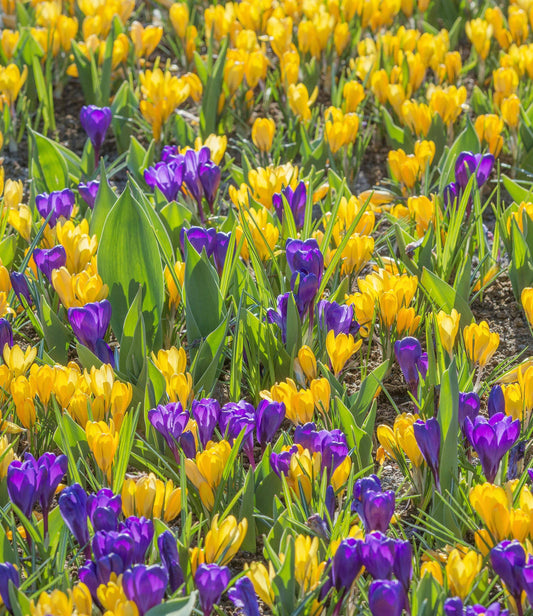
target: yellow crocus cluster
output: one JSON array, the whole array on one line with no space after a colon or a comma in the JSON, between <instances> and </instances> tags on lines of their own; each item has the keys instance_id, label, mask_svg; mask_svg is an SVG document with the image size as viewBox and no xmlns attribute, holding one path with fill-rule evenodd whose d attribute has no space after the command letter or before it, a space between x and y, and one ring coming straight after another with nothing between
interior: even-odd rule
<instances>
[{"instance_id":1,"label":"yellow crocus cluster","mask_svg":"<svg viewBox=\"0 0 533 616\"><path fill-rule=\"evenodd\" d=\"M192 375L186 371L187 358L184 348L171 347L169 350L159 350L157 356L152 352L152 360L164 377L166 386L166 392L171 402L180 402L184 408L187 408L187 404L193 393L192 386Z\"/></svg>"},{"instance_id":2,"label":"yellow crocus cluster","mask_svg":"<svg viewBox=\"0 0 533 616\"><path fill-rule=\"evenodd\" d=\"M402 104L400 118L405 125L419 137L426 137L430 128L432 120L432 111L428 105L424 103L420 103L414 100L405 100Z\"/></svg>"},{"instance_id":3,"label":"yellow crocus cluster","mask_svg":"<svg viewBox=\"0 0 533 616\"><path fill-rule=\"evenodd\" d=\"M516 371L516 381L501 385L505 400L505 410L506 414L511 416L515 419L519 419L527 425L533 408L533 366L519 366Z\"/></svg>"},{"instance_id":4,"label":"yellow crocus cluster","mask_svg":"<svg viewBox=\"0 0 533 616\"><path fill-rule=\"evenodd\" d=\"M327 413L329 410L331 390L329 383L325 378L311 380L310 384L308 389L298 389L296 384L292 379L288 378L285 382L274 384L270 390L261 392L261 396L265 399L270 399L277 402L284 402L286 410L286 418L296 425L303 424L313 421L314 412L315 408L323 413Z\"/></svg>"},{"instance_id":5,"label":"yellow crocus cluster","mask_svg":"<svg viewBox=\"0 0 533 616\"><path fill-rule=\"evenodd\" d=\"M192 570L194 574L198 566L205 563L216 563L220 565L226 565L233 559L239 550L246 535L248 527L248 522L246 518L239 522L235 517L231 515L226 517L219 524L219 514L216 514L213 518L210 529L206 535L203 548L196 547L189 550Z\"/></svg>"},{"instance_id":6,"label":"yellow crocus cluster","mask_svg":"<svg viewBox=\"0 0 533 616\"><path fill-rule=\"evenodd\" d=\"M294 576L302 592L309 592L316 588L322 578L326 563L325 561L320 562L318 556L319 541L317 536L312 538L309 536L299 535L295 538L294 545L295 562L294 571ZM285 557L284 553L280 553L279 556L282 563Z\"/></svg>"},{"instance_id":7,"label":"yellow crocus cluster","mask_svg":"<svg viewBox=\"0 0 533 616\"><path fill-rule=\"evenodd\" d=\"M130 27L130 37L132 41L136 58L146 58L153 53L160 41L163 34L163 28L159 26L149 25L145 27L138 21L134 21Z\"/></svg>"},{"instance_id":8,"label":"yellow crocus cluster","mask_svg":"<svg viewBox=\"0 0 533 616\"><path fill-rule=\"evenodd\" d=\"M423 463L423 457L414 434L413 423L421 417L408 413L403 413L396 417L392 429L388 426L384 424L378 426L377 431L377 437L381 447L386 454L394 460L398 460L398 456L404 453L415 467L420 467ZM377 453L379 457L383 458L382 454Z\"/></svg>"},{"instance_id":9,"label":"yellow crocus cluster","mask_svg":"<svg viewBox=\"0 0 533 616\"><path fill-rule=\"evenodd\" d=\"M516 507L514 503L517 481L509 482L503 488L489 483L480 484L471 489L469 496L470 503L485 527L476 533L476 545L485 556L496 543L506 539L515 539L522 542L533 537L533 496L527 486L522 486Z\"/></svg>"},{"instance_id":10,"label":"yellow crocus cluster","mask_svg":"<svg viewBox=\"0 0 533 616\"><path fill-rule=\"evenodd\" d=\"M221 481L223 472L231 453L231 447L227 440L223 440L217 443L208 442L203 452L198 452L194 460L190 459L185 459L185 467L187 478L191 481L198 491L202 501L208 510L212 510L214 505L215 493Z\"/></svg>"},{"instance_id":11,"label":"yellow crocus cluster","mask_svg":"<svg viewBox=\"0 0 533 616\"><path fill-rule=\"evenodd\" d=\"M406 154L403 149L393 150L389 151L388 157L388 161L392 176L399 182L404 185L406 189L412 189L416 183L422 180L425 174L427 169L432 163L435 152L435 143L431 141L417 141L414 148L414 154Z\"/></svg>"},{"instance_id":12,"label":"yellow crocus cluster","mask_svg":"<svg viewBox=\"0 0 533 616\"><path fill-rule=\"evenodd\" d=\"M106 38L111 29L112 21L115 16L119 18L120 22L124 25L127 21L134 10L135 4L135 0L78 0L78 6L85 17L82 28L85 40L89 32L97 34L103 38Z\"/></svg>"},{"instance_id":13,"label":"yellow crocus cluster","mask_svg":"<svg viewBox=\"0 0 533 616\"><path fill-rule=\"evenodd\" d=\"M74 608L76 607L76 613L80 616L89 616L92 611L92 600L89 592L88 596L82 589L75 587L74 591L68 590L66 594L58 589L53 590L50 594L43 592L40 595L36 604L33 599L30 604L30 616L46 616L49 614L54 614L58 616L72 616ZM83 586L87 587L80 583L78 586ZM89 611L84 611L89 607Z\"/></svg>"},{"instance_id":14,"label":"yellow crocus cluster","mask_svg":"<svg viewBox=\"0 0 533 616\"><path fill-rule=\"evenodd\" d=\"M0 36L0 45L5 56L8 61L12 59L13 56L20 37L20 34L18 30L12 30L8 28L4 28Z\"/></svg>"},{"instance_id":15,"label":"yellow crocus cluster","mask_svg":"<svg viewBox=\"0 0 533 616\"><path fill-rule=\"evenodd\" d=\"M101 584L97 590L97 596L99 601L105 609L105 615L114 616L139 616L139 612L137 606L134 601L128 599L125 594L122 582L122 574L117 576L115 572L112 572L109 581L105 584Z\"/></svg>"},{"instance_id":16,"label":"yellow crocus cluster","mask_svg":"<svg viewBox=\"0 0 533 616\"><path fill-rule=\"evenodd\" d=\"M478 55L481 60L485 60L489 54L493 29L492 25L483 19L478 18L467 22L466 21L465 28L466 33Z\"/></svg>"},{"instance_id":17,"label":"yellow crocus cluster","mask_svg":"<svg viewBox=\"0 0 533 616\"><path fill-rule=\"evenodd\" d=\"M468 357L472 362L476 363L481 367L485 366L495 353L499 345L500 337L498 333L490 331L488 323L484 320L479 324L473 323L463 329L463 336L466 352Z\"/></svg>"},{"instance_id":18,"label":"yellow crocus cluster","mask_svg":"<svg viewBox=\"0 0 533 616\"><path fill-rule=\"evenodd\" d=\"M106 475L109 482L111 479L111 472L115 456L119 441L119 432L115 430L115 426L113 420L109 420L109 424L103 421L90 421L86 424L85 431L88 444L95 458L98 466Z\"/></svg>"},{"instance_id":19,"label":"yellow crocus cluster","mask_svg":"<svg viewBox=\"0 0 533 616\"><path fill-rule=\"evenodd\" d=\"M98 273L97 268L96 255L90 261L84 269L80 272L72 275L65 266L52 271L52 284L65 308L75 307L79 307L91 302L95 302L100 301L106 298L109 290L107 284L104 284Z\"/></svg>"},{"instance_id":20,"label":"yellow crocus cluster","mask_svg":"<svg viewBox=\"0 0 533 616\"><path fill-rule=\"evenodd\" d=\"M98 246L98 240L96 235L90 236L88 220L84 218L79 225L75 225L71 220L57 223L55 230L58 242L65 248L66 256L66 267L70 274L78 274L87 268L96 254Z\"/></svg>"},{"instance_id":21,"label":"yellow crocus cluster","mask_svg":"<svg viewBox=\"0 0 533 616\"><path fill-rule=\"evenodd\" d=\"M238 209L248 205L250 196L256 202L268 209L272 209L272 198L275 193L279 193L285 187L289 186L294 190L298 182L298 176L299 172L298 167L294 166L290 163L278 166L258 167L249 171L247 180L248 184L242 184L238 190L230 186L229 196ZM250 191L248 194L248 187Z\"/></svg>"},{"instance_id":22,"label":"yellow crocus cluster","mask_svg":"<svg viewBox=\"0 0 533 616\"><path fill-rule=\"evenodd\" d=\"M493 100L496 107L500 107L502 102L513 94L515 94L519 84L519 77L514 68L506 67L501 67L493 71L493 85L494 89Z\"/></svg>"},{"instance_id":23,"label":"yellow crocus cluster","mask_svg":"<svg viewBox=\"0 0 533 616\"><path fill-rule=\"evenodd\" d=\"M122 489L122 509L125 517L134 516L161 519L167 523L175 519L181 511L181 488L175 488L171 479L165 482L157 478L154 473L150 473L135 480L131 478L125 479Z\"/></svg>"},{"instance_id":24,"label":"yellow crocus cluster","mask_svg":"<svg viewBox=\"0 0 533 616\"><path fill-rule=\"evenodd\" d=\"M359 124L359 117L354 113L344 113L341 109L334 107L329 107L325 113L325 137L330 149L333 154L337 153L340 149L355 143L358 134Z\"/></svg>"},{"instance_id":25,"label":"yellow crocus cluster","mask_svg":"<svg viewBox=\"0 0 533 616\"><path fill-rule=\"evenodd\" d=\"M461 113L467 97L467 92L464 86L459 87L451 86L444 88L440 86L432 87L428 87L428 97L430 110L439 115L447 126L453 125Z\"/></svg>"},{"instance_id":26,"label":"yellow crocus cluster","mask_svg":"<svg viewBox=\"0 0 533 616\"><path fill-rule=\"evenodd\" d=\"M162 128L176 108L186 101L191 94L191 87L188 81L184 77L178 78L167 69L163 72L159 67L153 70L148 70L139 73L142 99L140 103L140 110L143 116L152 127L153 136L156 141L160 141Z\"/></svg>"}]
</instances>

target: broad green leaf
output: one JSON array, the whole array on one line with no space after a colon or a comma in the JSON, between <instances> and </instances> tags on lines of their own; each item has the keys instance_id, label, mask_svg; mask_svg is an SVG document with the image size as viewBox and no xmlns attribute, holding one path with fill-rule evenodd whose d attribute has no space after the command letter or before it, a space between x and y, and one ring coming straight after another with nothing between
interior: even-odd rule
<instances>
[{"instance_id":1,"label":"broad green leaf","mask_svg":"<svg viewBox=\"0 0 533 616\"><path fill-rule=\"evenodd\" d=\"M212 332L205 339L201 341L198 351L195 356L191 369L195 391L199 392L204 391L210 393L214 386L219 370L222 356L222 352L226 345L226 336L229 323L229 316Z\"/></svg>"},{"instance_id":2,"label":"broad green leaf","mask_svg":"<svg viewBox=\"0 0 533 616\"><path fill-rule=\"evenodd\" d=\"M117 197L108 182L104 163L102 161L100 165L100 183L96 197L93 211L91 216L90 225L90 234L95 235L100 238L105 221L114 204L116 203Z\"/></svg>"},{"instance_id":3,"label":"broad green leaf","mask_svg":"<svg viewBox=\"0 0 533 616\"><path fill-rule=\"evenodd\" d=\"M515 202L519 204L522 202L529 202L533 193L533 186L530 185L529 189L521 186L518 182L514 181L510 178L504 174L502 174L501 177L505 188L511 197Z\"/></svg>"},{"instance_id":4,"label":"broad green leaf","mask_svg":"<svg viewBox=\"0 0 533 616\"><path fill-rule=\"evenodd\" d=\"M10 268L16 253L17 243L18 236L14 235L9 235L0 241L0 259L2 263L6 268Z\"/></svg>"},{"instance_id":5,"label":"broad green leaf","mask_svg":"<svg viewBox=\"0 0 533 616\"><path fill-rule=\"evenodd\" d=\"M33 180L36 184L36 190L40 192L49 192L57 190L62 190L69 185L69 176L66 161L55 144L43 135L29 129L33 144L32 155L32 160Z\"/></svg>"},{"instance_id":6,"label":"broad green leaf","mask_svg":"<svg viewBox=\"0 0 533 616\"><path fill-rule=\"evenodd\" d=\"M109 298L113 307L111 325L116 337L121 340L125 317L141 286L143 293L142 313L145 322L147 344L151 349L159 329L164 300L164 287L163 272L157 240L142 206L134 199L128 185L107 217L103 228L98 250L98 270L103 280L109 287Z\"/></svg>"},{"instance_id":7,"label":"broad green leaf","mask_svg":"<svg viewBox=\"0 0 533 616\"><path fill-rule=\"evenodd\" d=\"M474 321L474 317L467 302L455 292L453 288L441 279L435 274L424 268L420 282L421 286L425 292L429 300L439 308L449 314L454 307L461 315L461 329Z\"/></svg>"},{"instance_id":8,"label":"broad green leaf","mask_svg":"<svg viewBox=\"0 0 533 616\"><path fill-rule=\"evenodd\" d=\"M43 296L41 296L40 307L40 315L39 315L48 354L56 362L66 365L68 362L68 348L72 335L70 331L49 305Z\"/></svg>"},{"instance_id":9,"label":"broad green leaf","mask_svg":"<svg viewBox=\"0 0 533 616\"><path fill-rule=\"evenodd\" d=\"M248 523L248 527L246 535L241 546L242 550L250 552L256 552L256 535L254 511L255 499L254 473L252 468L249 468L246 478L239 515L240 520L246 518Z\"/></svg>"},{"instance_id":10,"label":"broad green leaf","mask_svg":"<svg viewBox=\"0 0 533 616\"><path fill-rule=\"evenodd\" d=\"M159 605L154 607L147 612L144 616L189 616L193 612L197 597L197 591L195 591L188 597L173 599L166 601Z\"/></svg>"}]
</instances>

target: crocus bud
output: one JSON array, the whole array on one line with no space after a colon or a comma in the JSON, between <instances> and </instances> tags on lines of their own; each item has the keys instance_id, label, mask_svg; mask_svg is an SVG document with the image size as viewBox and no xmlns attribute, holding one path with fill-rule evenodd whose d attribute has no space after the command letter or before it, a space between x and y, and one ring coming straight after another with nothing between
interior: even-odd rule
<instances>
[{"instance_id":1,"label":"crocus bud","mask_svg":"<svg viewBox=\"0 0 533 616\"><path fill-rule=\"evenodd\" d=\"M80 113L80 122L93 146L95 157L95 161L98 161L100 150L104 142L106 134L112 120L112 111L110 107L98 107L93 104L88 106L83 106Z\"/></svg>"},{"instance_id":2,"label":"crocus bud","mask_svg":"<svg viewBox=\"0 0 533 616\"><path fill-rule=\"evenodd\" d=\"M52 270L58 269L66 265L67 258L65 249L62 245L58 245L50 249L44 249L34 248L33 255L34 259L37 266L46 277L51 284Z\"/></svg>"},{"instance_id":3,"label":"crocus bud","mask_svg":"<svg viewBox=\"0 0 533 616\"><path fill-rule=\"evenodd\" d=\"M15 272L10 272L10 279L13 290L20 302L22 297L24 297L28 304L31 305L32 301L31 295L27 280L23 273Z\"/></svg>"},{"instance_id":4,"label":"crocus bud","mask_svg":"<svg viewBox=\"0 0 533 616\"><path fill-rule=\"evenodd\" d=\"M184 583L184 579L183 572L180 565L176 539L170 531L164 531L158 538L158 546L163 566L166 568L168 575L170 592L173 593Z\"/></svg>"},{"instance_id":5,"label":"crocus bud","mask_svg":"<svg viewBox=\"0 0 533 616\"><path fill-rule=\"evenodd\" d=\"M100 184L101 181L95 180L84 183L80 183L78 186L78 191L83 200L85 201L91 210L94 209L96 199Z\"/></svg>"},{"instance_id":6,"label":"crocus bud","mask_svg":"<svg viewBox=\"0 0 533 616\"><path fill-rule=\"evenodd\" d=\"M149 610L162 602L165 594L168 581L168 574L165 568L159 565L147 566L143 564L139 564L130 569L126 570L123 575L123 586L124 592L127 598L135 603L139 612L139 616L144 616Z\"/></svg>"},{"instance_id":7,"label":"crocus bud","mask_svg":"<svg viewBox=\"0 0 533 616\"><path fill-rule=\"evenodd\" d=\"M14 565L9 562L0 563L0 597L8 611L11 612L11 605L9 591L9 583L11 582L18 588L20 584L20 580L18 572Z\"/></svg>"},{"instance_id":8,"label":"crocus bud","mask_svg":"<svg viewBox=\"0 0 533 616\"><path fill-rule=\"evenodd\" d=\"M280 427L285 417L285 404L282 402L263 400L257 408L255 414L257 429L257 439L262 447L264 448L268 442L271 442L275 434Z\"/></svg>"},{"instance_id":9,"label":"crocus bud","mask_svg":"<svg viewBox=\"0 0 533 616\"><path fill-rule=\"evenodd\" d=\"M361 545L361 554L363 564L370 575L375 579L389 579L392 573L395 555L395 540L386 536L380 532L372 532L367 535Z\"/></svg>"},{"instance_id":10,"label":"crocus bud","mask_svg":"<svg viewBox=\"0 0 533 616\"><path fill-rule=\"evenodd\" d=\"M50 227L54 228L60 216L66 219L70 219L75 201L75 196L72 190L67 188L60 191L54 191L49 194L43 193L36 196L35 201L37 209L41 216L45 219L51 214L49 222Z\"/></svg>"},{"instance_id":11,"label":"crocus bud","mask_svg":"<svg viewBox=\"0 0 533 616\"><path fill-rule=\"evenodd\" d=\"M58 502L61 515L67 527L81 546L86 546L89 542L89 536L86 511L87 503L87 494L80 484L75 484L68 486L61 492Z\"/></svg>"},{"instance_id":12,"label":"crocus bud","mask_svg":"<svg viewBox=\"0 0 533 616\"><path fill-rule=\"evenodd\" d=\"M226 566L221 567L215 564L201 564L197 569L194 580L199 593L200 603L204 616L210 616L214 605L219 601L231 578L230 570Z\"/></svg>"},{"instance_id":13,"label":"crocus bud","mask_svg":"<svg viewBox=\"0 0 533 616\"><path fill-rule=\"evenodd\" d=\"M259 608L256 595L253 584L250 579L246 577L241 577L235 584L235 586L228 591L228 596L237 609L241 610L244 616L260 616Z\"/></svg>"},{"instance_id":14,"label":"crocus bud","mask_svg":"<svg viewBox=\"0 0 533 616\"><path fill-rule=\"evenodd\" d=\"M434 476L436 487L440 492L439 468L439 464L441 441L441 429L438 420L434 418L431 418L426 421L418 420L414 422L413 427L416 441L425 460L432 472Z\"/></svg>"},{"instance_id":15,"label":"crocus bud","mask_svg":"<svg viewBox=\"0 0 533 616\"><path fill-rule=\"evenodd\" d=\"M406 601L404 591L401 583L395 580L378 580L371 583L369 590L369 606L372 616L401 616Z\"/></svg>"},{"instance_id":16,"label":"crocus bud","mask_svg":"<svg viewBox=\"0 0 533 616\"><path fill-rule=\"evenodd\" d=\"M508 591L517 603L521 603L522 583L520 573L521 569L526 565L526 554L524 549L518 541L510 541L506 540L493 547L490 553L491 564L496 574L499 575L506 586Z\"/></svg>"},{"instance_id":17,"label":"crocus bud","mask_svg":"<svg viewBox=\"0 0 533 616\"><path fill-rule=\"evenodd\" d=\"M12 327L9 321L4 318L0 318L0 349L4 350L3 349L6 344L10 347L14 346L13 345L13 334Z\"/></svg>"},{"instance_id":18,"label":"crocus bud","mask_svg":"<svg viewBox=\"0 0 533 616\"><path fill-rule=\"evenodd\" d=\"M332 580L337 590L349 591L354 581L361 571L363 566L361 551L363 541L350 537L341 541L336 551L332 561Z\"/></svg>"},{"instance_id":19,"label":"crocus bud","mask_svg":"<svg viewBox=\"0 0 533 616\"><path fill-rule=\"evenodd\" d=\"M489 395L487 404L488 408L489 418L498 413L505 413L505 397L501 385L494 385L491 389Z\"/></svg>"}]
</instances>

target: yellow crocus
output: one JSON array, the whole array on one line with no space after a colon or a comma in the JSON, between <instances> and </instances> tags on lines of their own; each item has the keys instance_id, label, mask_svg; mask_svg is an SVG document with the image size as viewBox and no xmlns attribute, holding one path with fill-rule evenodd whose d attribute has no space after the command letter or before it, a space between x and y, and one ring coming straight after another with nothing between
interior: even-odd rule
<instances>
[{"instance_id":1,"label":"yellow crocus","mask_svg":"<svg viewBox=\"0 0 533 616\"><path fill-rule=\"evenodd\" d=\"M490 331L487 321L483 321L478 325L474 323L464 328L463 335L467 354L470 360L476 363L481 367L485 366L497 350L500 338L498 333Z\"/></svg>"},{"instance_id":2,"label":"yellow crocus","mask_svg":"<svg viewBox=\"0 0 533 616\"><path fill-rule=\"evenodd\" d=\"M527 287L522 290L521 297L521 303L531 328L533 328L533 287Z\"/></svg>"},{"instance_id":3,"label":"yellow crocus","mask_svg":"<svg viewBox=\"0 0 533 616\"><path fill-rule=\"evenodd\" d=\"M118 447L119 435L115 430L114 422L110 420L109 425L103 421L95 422L88 422L85 429L88 444L100 469L107 475L109 481L111 478L111 471L116 451Z\"/></svg>"},{"instance_id":4,"label":"yellow crocus","mask_svg":"<svg viewBox=\"0 0 533 616\"><path fill-rule=\"evenodd\" d=\"M446 566L446 572L452 595L460 596L464 601L481 569L482 565L482 557L476 550L469 550L464 553L457 549L455 549L450 552Z\"/></svg>"},{"instance_id":5,"label":"yellow crocus","mask_svg":"<svg viewBox=\"0 0 533 616\"><path fill-rule=\"evenodd\" d=\"M197 547L190 550L191 564L194 573L200 564L207 563L217 563L220 565L226 565L235 557L246 535L248 527L247 519L245 518L240 522L233 516L228 516L219 524L219 516L217 513L213 518L210 529L206 535L203 549Z\"/></svg>"},{"instance_id":6,"label":"yellow crocus","mask_svg":"<svg viewBox=\"0 0 533 616\"><path fill-rule=\"evenodd\" d=\"M275 123L271 118L257 118L254 122L251 135L254 145L262 152L269 152L271 149L276 128Z\"/></svg>"},{"instance_id":7,"label":"yellow crocus","mask_svg":"<svg viewBox=\"0 0 533 616\"><path fill-rule=\"evenodd\" d=\"M339 333L336 337L333 330L330 330L326 338L326 350L335 375L338 376L344 367L347 361L358 351L362 344L362 340L355 342L353 336L350 334Z\"/></svg>"},{"instance_id":8,"label":"yellow crocus","mask_svg":"<svg viewBox=\"0 0 533 616\"><path fill-rule=\"evenodd\" d=\"M198 452L194 460L190 459L185 459L185 468L187 477L197 489L200 495L202 501L209 511L214 507L215 492L221 480L224 469L231 453L231 446L225 439L217 443L209 442L203 452Z\"/></svg>"},{"instance_id":9,"label":"yellow crocus","mask_svg":"<svg viewBox=\"0 0 533 616\"><path fill-rule=\"evenodd\" d=\"M292 84L289 86L287 95L290 108L297 118L304 122L308 122L311 118L311 110L310 108L317 96L318 90L316 89L310 97L306 86L302 83L296 84L298 85Z\"/></svg>"},{"instance_id":10,"label":"yellow crocus","mask_svg":"<svg viewBox=\"0 0 533 616\"><path fill-rule=\"evenodd\" d=\"M15 378L26 373L35 359L37 354L37 349L33 347L29 346L23 351L18 344L15 344L11 347L6 343L3 350L3 356L5 364L11 372L13 378Z\"/></svg>"},{"instance_id":11,"label":"yellow crocus","mask_svg":"<svg viewBox=\"0 0 533 616\"><path fill-rule=\"evenodd\" d=\"M253 562L249 564L245 564L245 574L252 582L255 592L262 601L271 608L273 607L275 598L274 592L272 586L272 581L275 576L271 562L269 560L269 567L270 571L261 563L257 562Z\"/></svg>"},{"instance_id":12,"label":"yellow crocus","mask_svg":"<svg viewBox=\"0 0 533 616\"><path fill-rule=\"evenodd\" d=\"M125 479L122 490L122 504L123 512L126 517L134 515L149 518L159 518L167 522L174 520L181 511L181 488L175 488L172 480L164 482L151 473L136 480L132 479Z\"/></svg>"},{"instance_id":13,"label":"yellow crocus","mask_svg":"<svg viewBox=\"0 0 533 616\"><path fill-rule=\"evenodd\" d=\"M454 307L449 315L441 310L436 317L440 340L443 347L450 356L452 355L455 341L458 332L461 316Z\"/></svg>"},{"instance_id":14,"label":"yellow crocus","mask_svg":"<svg viewBox=\"0 0 533 616\"><path fill-rule=\"evenodd\" d=\"M311 381L316 378L317 374L317 365L316 358L312 350L309 346L305 345L299 349L297 356L298 367L302 371L304 375L307 380Z\"/></svg>"},{"instance_id":15,"label":"yellow crocus","mask_svg":"<svg viewBox=\"0 0 533 616\"><path fill-rule=\"evenodd\" d=\"M326 378L321 378L312 380L309 387L314 399L316 408L323 413L328 413L330 406L331 390L331 386L329 382Z\"/></svg>"},{"instance_id":16,"label":"yellow crocus","mask_svg":"<svg viewBox=\"0 0 533 616\"><path fill-rule=\"evenodd\" d=\"M46 616L49 614L53 614L57 616L71 616L73 612L73 603L72 592L68 589L68 594L63 592L58 589L54 589L50 594L42 591L36 604L33 599L30 604L30 616Z\"/></svg>"},{"instance_id":17,"label":"yellow crocus","mask_svg":"<svg viewBox=\"0 0 533 616\"><path fill-rule=\"evenodd\" d=\"M470 491L469 498L471 504L487 529L497 542L501 541L509 537L510 529L509 500L504 489L489 483L486 483L477 485Z\"/></svg>"}]
</instances>

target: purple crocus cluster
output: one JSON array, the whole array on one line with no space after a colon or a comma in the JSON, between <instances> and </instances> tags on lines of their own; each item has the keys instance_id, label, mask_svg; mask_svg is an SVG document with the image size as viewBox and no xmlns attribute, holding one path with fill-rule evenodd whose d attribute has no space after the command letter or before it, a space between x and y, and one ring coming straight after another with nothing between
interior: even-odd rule
<instances>
[{"instance_id":1,"label":"purple crocus cluster","mask_svg":"<svg viewBox=\"0 0 533 616\"><path fill-rule=\"evenodd\" d=\"M353 496L352 511L356 512L363 523L367 533L373 531L379 531L383 533L387 531L395 509L395 495L394 491L383 491L379 478L375 475L371 475L357 480L354 485L353 492Z\"/></svg>"},{"instance_id":2,"label":"purple crocus cluster","mask_svg":"<svg viewBox=\"0 0 533 616\"><path fill-rule=\"evenodd\" d=\"M180 449L188 459L196 456L196 446L194 436L190 430L186 430L190 418L196 421L199 443L204 448L212 438L217 425L220 432L232 445L244 430L242 448L249 460L251 465L255 467L254 452L254 435L263 450L274 437L285 417L285 404L264 399L256 408L251 404L243 400L236 403L228 403L222 407L216 399L205 398L192 402L190 415L179 402L160 405L148 412L148 418L153 427L163 436L177 462L180 458Z\"/></svg>"},{"instance_id":3,"label":"purple crocus cluster","mask_svg":"<svg viewBox=\"0 0 533 616\"><path fill-rule=\"evenodd\" d=\"M420 375L425 378L428 366L428 358L427 353L423 353L420 343L415 337L406 337L395 342L394 347L395 355L404 377L412 394L416 397Z\"/></svg>"},{"instance_id":4,"label":"purple crocus cluster","mask_svg":"<svg viewBox=\"0 0 533 616\"><path fill-rule=\"evenodd\" d=\"M46 220L50 215L49 224L51 228L55 227L59 218L63 217L68 220L71 216L75 200L74 192L68 188L58 191L54 191L50 193L41 193L35 197L35 201L38 212Z\"/></svg>"},{"instance_id":5,"label":"purple crocus cluster","mask_svg":"<svg viewBox=\"0 0 533 616\"><path fill-rule=\"evenodd\" d=\"M82 344L90 349L103 363L107 363L114 367L115 363L113 352L104 339L106 333L111 319L111 304L107 299L102 301L89 303L81 307L68 308L68 318L75 335Z\"/></svg>"},{"instance_id":6,"label":"purple crocus cluster","mask_svg":"<svg viewBox=\"0 0 533 616\"><path fill-rule=\"evenodd\" d=\"M460 597L454 597L445 600L443 608L444 610L444 616L509 616L509 610L501 608L500 603L496 602L487 607L477 604L465 607Z\"/></svg>"},{"instance_id":7,"label":"purple crocus cluster","mask_svg":"<svg viewBox=\"0 0 533 616\"><path fill-rule=\"evenodd\" d=\"M164 146L162 154L162 160L144 171L145 180L149 187L153 189L158 188L169 202L176 199L180 191L191 196L196 202L200 219L204 223L204 217L202 201L205 199L212 214L213 207L221 180L221 168L211 160L211 154L209 148L205 146L198 151L189 149L184 154L180 154L175 146Z\"/></svg>"},{"instance_id":8,"label":"purple crocus cluster","mask_svg":"<svg viewBox=\"0 0 533 616\"><path fill-rule=\"evenodd\" d=\"M456 160L455 169L455 181L445 186L443 196L444 204L447 209L449 205L457 204L468 184L471 176L475 173L475 179L474 186L480 189L488 179L493 168L495 159L492 154L483 155L465 151L459 154ZM465 215L470 216L473 201L470 196Z\"/></svg>"},{"instance_id":9,"label":"purple crocus cluster","mask_svg":"<svg viewBox=\"0 0 533 616\"><path fill-rule=\"evenodd\" d=\"M517 606L517 613L522 616L523 612L521 597L523 592L525 592L529 603L533 605L533 559L531 555L527 556L523 546L516 540L511 541L506 540L493 547L490 553L490 558L492 566L494 570L504 583L509 593L513 598Z\"/></svg>"},{"instance_id":10,"label":"purple crocus cluster","mask_svg":"<svg viewBox=\"0 0 533 616\"><path fill-rule=\"evenodd\" d=\"M275 193L272 198L272 203L275 211L280 221L283 221L285 208L284 203L285 199L293 215L295 225L297 229L301 229L304 225L307 196L307 190L304 182L300 181L294 190L289 186L282 189L280 193Z\"/></svg>"},{"instance_id":11,"label":"purple crocus cluster","mask_svg":"<svg viewBox=\"0 0 533 616\"><path fill-rule=\"evenodd\" d=\"M218 232L213 228L206 229L202 227L195 226L188 229L182 228L180 234L180 241L181 247L184 257L186 257L185 244L185 237L200 255L204 249L208 257L213 257L214 263L220 276L223 270L228 250L231 235L230 233Z\"/></svg>"},{"instance_id":12,"label":"purple crocus cluster","mask_svg":"<svg viewBox=\"0 0 533 616\"><path fill-rule=\"evenodd\" d=\"M308 449L311 454L316 453L321 453L322 468L327 471L329 480L337 468L346 458L349 452L346 437L342 431L338 429L330 430L317 430L315 423L311 422L296 427L294 435L294 443Z\"/></svg>"},{"instance_id":13,"label":"purple crocus cluster","mask_svg":"<svg viewBox=\"0 0 533 616\"><path fill-rule=\"evenodd\" d=\"M65 455L56 456L52 453L45 453L36 460L30 453L25 453L24 462L16 460L10 463L7 473L7 488L10 499L26 518L30 519L34 506L39 502L43 516L43 529L46 536L48 528L48 516L56 490L67 471L68 461Z\"/></svg>"}]
</instances>

